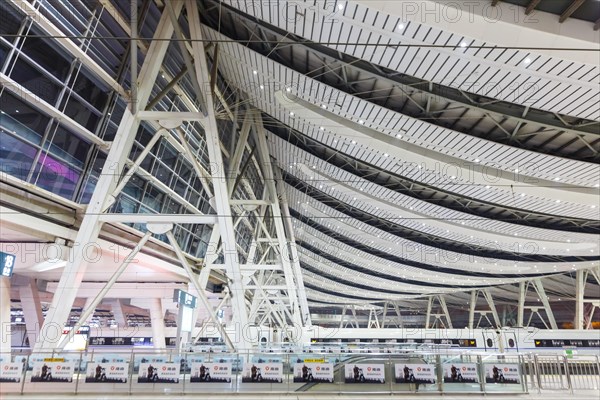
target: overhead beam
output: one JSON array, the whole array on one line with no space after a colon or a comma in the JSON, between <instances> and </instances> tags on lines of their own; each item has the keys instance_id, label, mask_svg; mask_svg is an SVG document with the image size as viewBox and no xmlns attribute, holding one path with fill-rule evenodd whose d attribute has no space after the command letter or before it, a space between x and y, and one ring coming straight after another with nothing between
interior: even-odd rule
<instances>
[{"instance_id":1,"label":"overhead beam","mask_svg":"<svg viewBox=\"0 0 600 400\"><path fill-rule=\"evenodd\" d=\"M114 213L110 214L103 214L99 217L101 222L118 223L165 223L188 224L216 224L218 217L215 215L187 214L135 214Z\"/></svg>"},{"instance_id":2,"label":"overhead beam","mask_svg":"<svg viewBox=\"0 0 600 400\"><path fill-rule=\"evenodd\" d=\"M574 0L568 7L561 15L559 19L559 23L562 23L568 19L575 11L581 7L586 0Z\"/></svg>"},{"instance_id":3,"label":"overhead beam","mask_svg":"<svg viewBox=\"0 0 600 400\"><path fill-rule=\"evenodd\" d=\"M206 119L200 113L194 112L185 112L151 111L140 111L137 113L137 117L139 120L170 121L197 121L202 122Z\"/></svg>"},{"instance_id":4,"label":"overhead beam","mask_svg":"<svg viewBox=\"0 0 600 400\"><path fill-rule=\"evenodd\" d=\"M595 31L600 30L600 17L595 23L593 28L594 30Z\"/></svg>"},{"instance_id":5,"label":"overhead beam","mask_svg":"<svg viewBox=\"0 0 600 400\"><path fill-rule=\"evenodd\" d=\"M526 15L528 15L532 13L537 6L541 1L542 0L531 0L527 6L525 12Z\"/></svg>"}]
</instances>

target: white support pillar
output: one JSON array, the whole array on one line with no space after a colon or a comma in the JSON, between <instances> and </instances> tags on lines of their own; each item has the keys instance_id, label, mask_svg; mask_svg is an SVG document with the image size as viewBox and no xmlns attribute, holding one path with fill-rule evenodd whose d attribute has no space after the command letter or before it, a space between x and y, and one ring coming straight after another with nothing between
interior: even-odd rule
<instances>
[{"instance_id":1,"label":"white support pillar","mask_svg":"<svg viewBox=\"0 0 600 400\"><path fill-rule=\"evenodd\" d=\"M393 303L393 307L397 316L397 320L396 325L398 328L402 328L404 327L403 318L400 309L399 305L395 302Z\"/></svg>"},{"instance_id":2,"label":"white support pillar","mask_svg":"<svg viewBox=\"0 0 600 400\"><path fill-rule=\"evenodd\" d=\"M524 320L525 302L526 294L528 286L528 282L523 281L519 283L519 296L518 305L517 324L516 322L517 327L524 327Z\"/></svg>"},{"instance_id":3,"label":"white support pillar","mask_svg":"<svg viewBox=\"0 0 600 400\"><path fill-rule=\"evenodd\" d=\"M586 280L587 271L583 270L576 270L576 282L575 305L575 312L574 329L584 329L584 294L585 290Z\"/></svg>"},{"instance_id":4,"label":"white support pillar","mask_svg":"<svg viewBox=\"0 0 600 400\"><path fill-rule=\"evenodd\" d=\"M453 327L452 321L450 315L445 299L444 295L440 295L438 296L440 304L440 305L443 311L447 321L447 328L452 329Z\"/></svg>"},{"instance_id":5,"label":"white support pillar","mask_svg":"<svg viewBox=\"0 0 600 400\"><path fill-rule=\"evenodd\" d=\"M166 347L165 327L164 320L164 315L162 306L162 302L160 298L149 299L149 308L151 324L152 331L153 337L153 344L155 349L165 349Z\"/></svg>"},{"instance_id":6,"label":"white support pillar","mask_svg":"<svg viewBox=\"0 0 600 400\"><path fill-rule=\"evenodd\" d=\"M112 312L115 320L118 326L121 328L125 327L127 324L125 315L122 304L121 299L115 299L110 302Z\"/></svg>"},{"instance_id":7,"label":"white support pillar","mask_svg":"<svg viewBox=\"0 0 600 400\"><path fill-rule=\"evenodd\" d=\"M35 344L39 335L40 329L43 323L43 314L37 285L35 279L30 279L26 285L19 287L19 294L26 327L30 346L31 349Z\"/></svg>"},{"instance_id":8,"label":"white support pillar","mask_svg":"<svg viewBox=\"0 0 600 400\"><path fill-rule=\"evenodd\" d=\"M218 217L218 224L220 232L227 276L230 280L230 294L234 313L233 324L238 326L242 333L248 325L247 312L244 299L245 295L240 268L230 204L229 193L223 169L224 165L220 144L214 104L210 91L204 97L207 113L204 127L210 162L214 166L210 172L213 186ZM186 0L186 6L193 52L196 75L200 82L210 82L209 70L205 54L205 49L198 8L196 2L192 0ZM197 95L202 96L202 92Z\"/></svg>"},{"instance_id":9,"label":"white support pillar","mask_svg":"<svg viewBox=\"0 0 600 400\"><path fill-rule=\"evenodd\" d=\"M0 335L0 353L4 354L6 353L10 354L12 337L11 326L11 317L10 310L11 312L10 278L2 276L0 276Z\"/></svg>"},{"instance_id":10,"label":"white support pillar","mask_svg":"<svg viewBox=\"0 0 600 400\"><path fill-rule=\"evenodd\" d=\"M239 173L240 165L242 158L248 139L250 131L251 125L250 117L249 113L246 113L242 126L238 140L233 155L230 160L229 168L230 168L229 174L228 191L230 197L233 193L234 184Z\"/></svg>"},{"instance_id":11,"label":"white support pillar","mask_svg":"<svg viewBox=\"0 0 600 400\"><path fill-rule=\"evenodd\" d=\"M92 307L94 299L95 298L89 297L86 300L82 309L82 313L89 309ZM85 320L82 320L82 324L85 325L87 325L93 316L95 310L95 308Z\"/></svg>"},{"instance_id":12,"label":"white support pillar","mask_svg":"<svg viewBox=\"0 0 600 400\"><path fill-rule=\"evenodd\" d=\"M541 301L544 306L551 329L558 329L556 321L547 296L541 280L538 278L533 280L534 286L539 296Z\"/></svg>"},{"instance_id":13,"label":"white support pillar","mask_svg":"<svg viewBox=\"0 0 600 400\"><path fill-rule=\"evenodd\" d=\"M470 302L468 328L473 330L474 326L474 320L476 305L478 297L478 291L476 290L472 290L471 293Z\"/></svg>"},{"instance_id":14,"label":"white support pillar","mask_svg":"<svg viewBox=\"0 0 600 400\"><path fill-rule=\"evenodd\" d=\"M262 170L265 181L265 185L268 190L272 216L277 238L276 239L279 246L279 257L282 264L285 279L287 287L287 294L290 304L290 311L293 318L292 322L299 328L303 326L303 322L301 317L296 287L297 285L292 268L292 259L288 251L288 243L284 226L275 182L275 177L269 156L269 152L266 140L266 132L262 124L262 119L257 112L256 119L256 136L258 144L258 152L262 166Z\"/></svg>"},{"instance_id":15,"label":"white support pillar","mask_svg":"<svg viewBox=\"0 0 600 400\"><path fill-rule=\"evenodd\" d=\"M344 327L344 323L347 307L348 306L343 306L341 314L340 322L339 327L341 330Z\"/></svg>"},{"instance_id":16,"label":"white support pillar","mask_svg":"<svg viewBox=\"0 0 600 400\"><path fill-rule=\"evenodd\" d=\"M499 316L492 296L489 290L490 289L485 289L481 292L483 293L486 300L491 311L493 316L494 322L496 325L496 327L501 327L501 324Z\"/></svg>"},{"instance_id":17,"label":"white support pillar","mask_svg":"<svg viewBox=\"0 0 600 400\"><path fill-rule=\"evenodd\" d=\"M140 122L129 109L125 109L123 116L98 181L75 240L75 244L66 266L63 271L41 331L40 338L34 347L35 351L55 349L60 338L53 340L47 340L48 336L44 334L46 328L51 329L52 326L64 326L69 315L87 266L85 250L87 244L93 243L97 240L102 224L100 217L118 183L116 178L120 176L125 166L137 132ZM138 111L147 104L153 86L170 42L166 40L152 40L142 68L139 74L137 100ZM154 36L155 39L171 39L173 32L173 28L167 12L163 12ZM173 8L178 16L183 6L183 2L174 2Z\"/></svg>"},{"instance_id":18,"label":"white support pillar","mask_svg":"<svg viewBox=\"0 0 600 400\"><path fill-rule=\"evenodd\" d=\"M428 299L426 316L425 325L425 329L429 329L430 325L430 321L433 303L433 296L429 296Z\"/></svg>"},{"instance_id":19,"label":"white support pillar","mask_svg":"<svg viewBox=\"0 0 600 400\"><path fill-rule=\"evenodd\" d=\"M356 312L356 308L355 305L351 305L351 310L353 318L354 323L356 324L356 328L360 328L360 326Z\"/></svg>"},{"instance_id":20,"label":"white support pillar","mask_svg":"<svg viewBox=\"0 0 600 400\"><path fill-rule=\"evenodd\" d=\"M302 270L300 264L299 256L295 239L295 235L291 215L289 211L289 205L280 169L275 169L275 178L277 179L277 183L278 194L281 200L281 210L284 224L285 224L288 236L289 245L290 259L298 288L298 299L300 306L303 321L305 326L312 326L306 291L303 281Z\"/></svg>"}]
</instances>

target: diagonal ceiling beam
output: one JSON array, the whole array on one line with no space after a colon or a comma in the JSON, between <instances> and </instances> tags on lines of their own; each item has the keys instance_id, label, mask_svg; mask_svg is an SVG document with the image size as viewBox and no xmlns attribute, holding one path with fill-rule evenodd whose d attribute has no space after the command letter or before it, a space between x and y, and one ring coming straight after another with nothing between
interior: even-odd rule
<instances>
[{"instance_id":1,"label":"diagonal ceiling beam","mask_svg":"<svg viewBox=\"0 0 600 400\"><path fill-rule=\"evenodd\" d=\"M558 22L562 23L568 19L575 11L581 7L586 0L574 0L568 7L561 15Z\"/></svg>"},{"instance_id":2,"label":"diagonal ceiling beam","mask_svg":"<svg viewBox=\"0 0 600 400\"><path fill-rule=\"evenodd\" d=\"M528 15L532 13L537 6L541 1L542 0L531 0L527 6L525 12L526 15Z\"/></svg>"}]
</instances>

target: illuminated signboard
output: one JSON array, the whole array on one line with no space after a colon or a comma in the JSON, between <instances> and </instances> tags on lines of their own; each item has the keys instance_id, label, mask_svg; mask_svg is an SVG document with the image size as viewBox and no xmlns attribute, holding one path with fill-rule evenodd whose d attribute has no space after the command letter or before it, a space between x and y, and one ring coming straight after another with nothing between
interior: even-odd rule
<instances>
[{"instance_id":1,"label":"illuminated signboard","mask_svg":"<svg viewBox=\"0 0 600 400\"><path fill-rule=\"evenodd\" d=\"M196 308L197 302L197 297L194 296L188 293L178 289L177 288L174 292L174 294L173 301L182 305L192 308Z\"/></svg>"},{"instance_id":2,"label":"illuminated signboard","mask_svg":"<svg viewBox=\"0 0 600 400\"><path fill-rule=\"evenodd\" d=\"M87 349L88 342L89 336L89 326L82 326L77 330L73 336L67 343L64 348L64 350L82 351ZM70 332L72 328L70 327L65 327L62 336L61 340L65 338Z\"/></svg>"},{"instance_id":3,"label":"illuminated signboard","mask_svg":"<svg viewBox=\"0 0 600 400\"><path fill-rule=\"evenodd\" d=\"M0 252L0 265L2 269L1 274L1 275L5 277L11 277L13 273L13 270L16 256L2 252Z\"/></svg>"}]
</instances>

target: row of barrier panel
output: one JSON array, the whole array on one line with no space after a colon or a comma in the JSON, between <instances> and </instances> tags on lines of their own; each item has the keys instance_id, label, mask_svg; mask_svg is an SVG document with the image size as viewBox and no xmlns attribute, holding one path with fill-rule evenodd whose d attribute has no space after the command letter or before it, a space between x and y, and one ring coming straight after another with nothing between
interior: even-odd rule
<instances>
[{"instance_id":1,"label":"row of barrier panel","mask_svg":"<svg viewBox=\"0 0 600 400\"><path fill-rule=\"evenodd\" d=\"M305 391L315 393L389 393L423 391L427 392L524 393L530 390L564 390L573 393L579 390L600 390L600 361L598 355L572 358L560 355L475 355L408 354L402 355L378 354L351 355L347 354L231 353L120 353L66 352L61 354L0 355L0 379L3 393L88 393L100 391L129 394L154 392L185 393L267 392L272 393L289 393Z\"/></svg>"},{"instance_id":2,"label":"row of barrier panel","mask_svg":"<svg viewBox=\"0 0 600 400\"><path fill-rule=\"evenodd\" d=\"M101 391L115 393L225 393L229 392L278 393L308 392L315 393L390 393L423 391L432 393L459 392L479 393L486 392L523 393L527 391L527 377L523 374L521 357L489 356L462 357L433 354L409 354L401 355L377 354L351 355L347 354L231 353L108 353L67 352L47 354L15 355L0 358L0 378L3 393L88 393Z\"/></svg>"}]
</instances>

